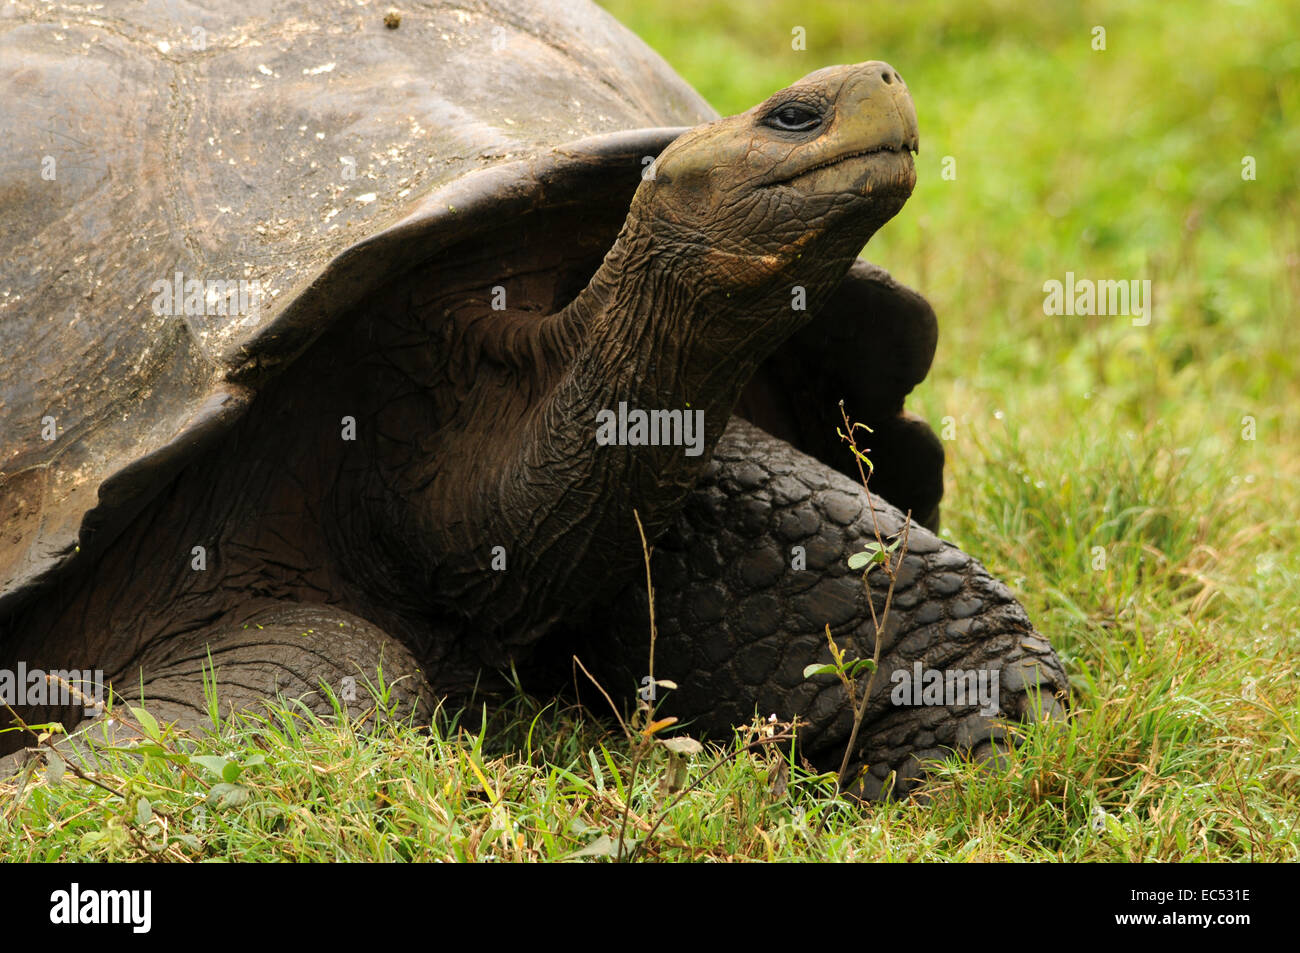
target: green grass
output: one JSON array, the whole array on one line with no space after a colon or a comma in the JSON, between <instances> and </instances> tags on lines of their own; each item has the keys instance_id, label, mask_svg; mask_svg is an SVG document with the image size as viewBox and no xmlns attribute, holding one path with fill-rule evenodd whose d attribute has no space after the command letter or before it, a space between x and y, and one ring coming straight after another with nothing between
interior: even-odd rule
<instances>
[{"instance_id":1,"label":"green grass","mask_svg":"<svg viewBox=\"0 0 1300 953\"><path fill-rule=\"evenodd\" d=\"M151 857L165 829L169 859L554 859L607 856L625 821L634 840L667 815L638 856L658 859L1011 860L1300 860L1300 534L1296 501L1300 487L1300 212L1295 161L1300 152L1300 8L1291 2L1042 4L927 2L888 5L765 0L748 3L606 3L724 113L744 109L803 74L832 63L884 58L900 69L916 99L922 143L915 196L866 253L929 297L941 319L940 353L909 406L949 432L945 533L1010 583L1065 660L1075 688L1075 713L1068 726L1031 731L1001 774L951 762L928 788L928 801L862 806L835 801L827 782L767 752L710 749L692 760L691 780L717 769L665 812L657 802L668 754L658 746L634 745L586 713L522 699L484 727L478 714L440 718L432 734L375 721L329 725L288 713L231 727L193 751L260 758L237 778L242 803L218 808L210 769L142 753L106 753L101 790L69 776L56 786L36 772L4 809L0 832L5 857L39 859ZM1046 317L1042 284L1070 272L1088 278L1152 280L1157 311L1147 328L1122 317ZM806 28L807 51L790 50L792 27ZM1106 27L1106 51L1090 48L1094 25ZM1241 179L1244 155L1256 158L1257 179ZM940 176L946 156L956 160L956 180ZM1243 417L1254 419L1255 440L1243 440ZM155 811L141 824L139 798Z\"/></svg>"}]
</instances>

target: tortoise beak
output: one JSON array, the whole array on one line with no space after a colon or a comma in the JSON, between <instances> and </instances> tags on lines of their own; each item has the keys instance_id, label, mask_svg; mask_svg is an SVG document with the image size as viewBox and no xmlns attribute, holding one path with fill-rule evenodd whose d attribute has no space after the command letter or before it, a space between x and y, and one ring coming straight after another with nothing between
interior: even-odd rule
<instances>
[{"instance_id":1,"label":"tortoise beak","mask_svg":"<svg viewBox=\"0 0 1300 953\"><path fill-rule=\"evenodd\" d=\"M846 83L840 97L839 116L843 124L842 139L863 143L863 151L919 152L919 133L915 108L909 91L900 74L887 63L876 61L860 65L854 79Z\"/></svg>"}]
</instances>

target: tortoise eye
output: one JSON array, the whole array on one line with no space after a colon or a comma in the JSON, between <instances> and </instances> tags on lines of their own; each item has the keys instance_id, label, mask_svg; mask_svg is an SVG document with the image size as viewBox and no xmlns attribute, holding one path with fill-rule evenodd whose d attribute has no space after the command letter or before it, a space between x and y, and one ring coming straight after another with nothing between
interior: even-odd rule
<instances>
[{"instance_id":1,"label":"tortoise eye","mask_svg":"<svg viewBox=\"0 0 1300 953\"><path fill-rule=\"evenodd\" d=\"M790 103L776 108L764 118L764 123L774 128L785 131L806 131L816 127L822 121L819 113L809 107L795 103Z\"/></svg>"}]
</instances>

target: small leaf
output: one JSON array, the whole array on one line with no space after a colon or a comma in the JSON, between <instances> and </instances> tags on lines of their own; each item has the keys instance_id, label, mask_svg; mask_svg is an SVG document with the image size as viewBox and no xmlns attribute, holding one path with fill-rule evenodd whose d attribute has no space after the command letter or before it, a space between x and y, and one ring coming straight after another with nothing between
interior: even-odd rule
<instances>
[{"instance_id":1,"label":"small leaf","mask_svg":"<svg viewBox=\"0 0 1300 953\"><path fill-rule=\"evenodd\" d=\"M773 797L778 798L784 797L788 790L789 773L790 765L786 759L782 758L777 760L775 764L768 772L767 780L772 790Z\"/></svg>"},{"instance_id":2,"label":"small leaf","mask_svg":"<svg viewBox=\"0 0 1300 953\"><path fill-rule=\"evenodd\" d=\"M146 826L152 818L153 814L150 802L147 798L141 797L137 803L137 808L135 818L137 824L142 827Z\"/></svg>"},{"instance_id":3,"label":"small leaf","mask_svg":"<svg viewBox=\"0 0 1300 953\"><path fill-rule=\"evenodd\" d=\"M858 570L863 568L873 562L873 554L869 552L859 552L852 555L848 558L848 566L850 570Z\"/></svg>"},{"instance_id":4,"label":"small leaf","mask_svg":"<svg viewBox=\"0 0 1300 953\"><path fill-rule=\"evenodd\" d=\"M246 786L222 782L214 785L208 792L207 802L218 810L240 806L248 801L250 792Z\"/></svg>"},{"instance_id":5,"label":"small leaf","mask_svg":"<svg viewBox=\"0 0 1300 953\"><path fill-rule=\"evenodd\" d=\"M666 679L657 679L656 684L660 687L677 690L678 686L674 681Z\"/></svg>"},{"instance_id":6,"label":"small leaf","mask_svg":"<svg viewBox=\"0 0 1300 953\"><path fill-rule=\"evenodd\" d=\"M830 648L833 657L837 664L842 662L844 651L839 648L832 635L830 624L828 622L825 626L825 632L828 644Z\"/></svg>"},{"instance_id":7,"label":"small leaf","mask_svg":"<svg viewBox=\"0 0 1300 953\"><path fill-rule=\"evenodd\" d=\"M243 771L243 767L233 761L226 764L221 773L222 781L229 783L233 783L238 780Z\"/></svg>"},{"instance_id":8,"label":"small leaf","mask_svg":"<svg viewBox=\"0 0 1300 953\"><path fill-rule=\"evenodd\" d=\"M155 741L159 741L161 736L158 723L155 718L144 709L133 707L129 709L134 717L139 722L147 737Z\"/></svg>"},{"instance_id":9,"label":"small leaf","mask_svg":"<svg viewBox=\"0 0 1300 953\"><path fill-rule=\"evenodd\" d=\"M807 679L820 674L835 674L837 670L835 666L830 664L825 664L815 663L805 667L803 673L803 677Z\"/></svg>"},{"instance_id":10,"label":"small leaf","mask_svg":"<svg viewBox=\"0 0 1300 953\"><path fill-rule=\"evenodd\" d=\"M226 766L230 763L228 759L220 756L206 755L196 755L191 758L192 762L200 765L219 778L223 778Z\"/></svg>"},{"instance_id":11,"label":"small leaf","mask_svg":"<svg viewBox=\"0 0 1300 953\"><path fill-rule=\"evenodd\" d=\"M674 738L662 739L661 743L671 751L677 754L690 756L703 752L703 745L698 741L688 736L680 736Z\"/></svg>"},{"instance_id":12,"label":"small leaf","mask_svg":"<svg viewBox=\"0 0 1300 953\"><path fill-rule=\"evenodd\" d=\"M868 474L874 474L874 466L871 460L861 451L854 447L850 447L855 456L863 463L866 465Z\"/></svg>"},{"instance_id":13,"label":"small leaf","mask_svg":"<svg viewBox=\"0 0 1300 953\"><path fill-rule=\"evenodd\" d=\"M589 845L569 856L576 857L616 857L619 852L618 844L607 834L602 834ZM630 838L623 842L623 851L626 855L637 842Z\"/></svg>"},{"instance_id":14,"label":"small leaf","mask_svg":"<svg viewBox=\"0 0 1300 953\"><path fill-rule=\"evenodd\" d=\"M850 677L856 677L864 671L872 672L876 670L876 664L873 659L868 658L864 658L858 660L850 666L848 673Z\"/></svg>"},{"instance_id":15,"label":"small leaf","mask_svg":"<svg viewBox=\"0 0 1300 953\"><path fill-rule=\"evenodd\" d=\"M55 785L61 784L64 778L66 765L63 759L55 752L51 750L46 750L45 755L47 764L46 771L46 779L48 783Z\"/></svg>"},{"instance_id":16,"label":"small leaf","mask_svg":"<svg viewBox=\"0 0 1300 953\"><path fill-rule=\"evenodd\" d=\"M677 716L669 716L669 717L651 722L641 733L648 737L653 735L658 731L670 726L678 721Z\"/></svg>"}]
</instances>

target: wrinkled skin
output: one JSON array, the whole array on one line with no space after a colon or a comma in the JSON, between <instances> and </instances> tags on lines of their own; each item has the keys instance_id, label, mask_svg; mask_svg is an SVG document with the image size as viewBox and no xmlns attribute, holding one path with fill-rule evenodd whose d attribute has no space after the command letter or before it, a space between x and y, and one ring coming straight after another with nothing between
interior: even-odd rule
<instances>
[{"instance_id":1,"label":"wrinkled skin","mask_svg":"<svg viewBox=\"0 0 1300 953\"><path fill-rule=\"evenodd\" d=\"M656 539L664 636L658 668L684 687L669 703L705 731L722 732L757 706L804 718L806 752L825 761L846 736L847 708L839 688L802 680L803 666L824 659L822 627L829 622L861 656L871 654L867 596L843 559L869 539L865 492L827 466L828 445L806 435L795 441L813 457L732 417L736 405L780 436L794 439L801 400L746 390L782 343L809 332L871 235L903 206L915 182L916 117L901 77L885 63L821 69L747 112L696 128L666 148L636 193L618 239L577 297L547 314L487 308L483 291L499 279L413 272L367 300L258 394L249 412L177 477L104 553L9 621L4 656L53 669L96 660L127 698L143 694L162 716L197 725L206 719L200 671L211 653L224 706L253 707L277 691L296 694L382 669L420 717L438 694L464 698L489 670L513 661L527 679L530 661L575 644L610 678L637 677L644 652L637 515ZM886 661L1018 671L1027 658L1033 674L1004 678L1000 710L1015 720L1034 716L1026 691L1063 692L1065 674L1009 594L968 557L914 526L905 586L885 639ZM909 783L922 773L916 758L948 747L981 750L1002 731L962 710L896 709L880 698L856 756L874 772L865 793L878 794L890 769ZM596 446L596 414L622 402L634 408L703 411L703 453L691 457L679 446ZM914 446L936 454L928 428L893 417L898 475ZM857 389L851 364L807 391L823 401L838 386L852 411ZM808 569L789 568L795 539L809 550ZM202 573L183 558L197 544L211 554ZM942 486L917 495L931 522ZM900 529L901 514L878 503L889 534ZM340 440L339 419L356 419L356 440ZM806 309L792 308L794 288L804 289ZM28 721L70 712L26 711Z\"/></svg>"}]
</instances>

